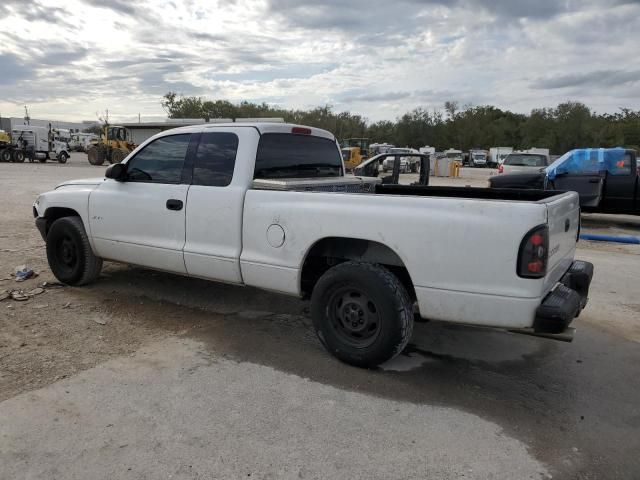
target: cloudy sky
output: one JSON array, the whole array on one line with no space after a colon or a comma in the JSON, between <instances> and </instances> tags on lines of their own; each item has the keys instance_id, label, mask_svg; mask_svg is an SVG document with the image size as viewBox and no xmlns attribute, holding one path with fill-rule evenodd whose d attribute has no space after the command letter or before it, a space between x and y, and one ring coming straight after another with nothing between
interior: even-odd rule
<instances>
[{"instance_id":1,"label":"cloudy sky","mask_svg":"<svg viewBox=\"0 0 640 480\"><path fill-rule=\"evenodd\" d=\"M218 0L0 0L0 115L21 117L26 103L33 117L67 120L96 119L96 112L108 109L115 120L165 118L159 100L168 90L215 99L246 100L299 108L330 104L337 109L360 113L371 120L392 119L413 107L441 108L446 99L474 105L489 104L521 112L571 99L582 101L598 111L615 111L621 106L640 110L640 0L327 0Z\"/></svg>"}]
</instances>

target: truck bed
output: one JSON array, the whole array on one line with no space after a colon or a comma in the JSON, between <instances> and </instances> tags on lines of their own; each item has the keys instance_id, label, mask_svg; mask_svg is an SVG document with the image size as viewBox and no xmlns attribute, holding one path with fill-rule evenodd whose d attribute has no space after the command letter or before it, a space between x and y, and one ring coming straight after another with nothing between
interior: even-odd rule
<instances>
[{"instance_id":1,"label":"truck bed","mask_svg":"<svg viewBox=\"0 0 640 480\"><path fill-rule=\"evenodd\" d=\"M403 195L432 197L482 199L520 201L540 201L566 192L551 190L534 190L489 188L467 187L461 187L410 185L398 185L380 184L375 187L375 194L394 195Z\"/></svg>"}]
</instances>

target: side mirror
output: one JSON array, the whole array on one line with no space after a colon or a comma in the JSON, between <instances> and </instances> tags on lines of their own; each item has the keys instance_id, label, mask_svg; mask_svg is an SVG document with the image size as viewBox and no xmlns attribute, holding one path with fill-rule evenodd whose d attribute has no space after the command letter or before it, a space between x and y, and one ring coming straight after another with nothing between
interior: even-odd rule
<instances>
[{"instance_id":1,"label":"side mirror","mask_svg":"<svg viewBox=\"0 0 640 480\"><path fill-rule=\"evenodd\" d=\"M126 164L118 163L114 163L107 168L105 173L105 177L119 181L123 181L126 179L127 169Z\"/></svg>"}]
</instances>

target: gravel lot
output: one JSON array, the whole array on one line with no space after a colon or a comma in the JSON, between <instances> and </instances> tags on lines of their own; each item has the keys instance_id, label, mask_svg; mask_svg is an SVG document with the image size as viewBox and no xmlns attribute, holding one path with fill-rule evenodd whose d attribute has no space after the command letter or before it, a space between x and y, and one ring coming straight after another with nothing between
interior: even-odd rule
<instances>
[{"instance_id":1,"label":"gravel lot","mask_svg":"<svg viewBox=\"0 0 640 480\"><path fill-rule=\"evenodd\" d=\"M107 264L99 281L85 288L50 288L24 302L0 301L0 478L133 478L444 478L523 478L635 479L640 471L640 391L637 387L640 333L640 246L580 242L577 257L592 261L597 267L589 306L574 324L579 330L574 342L569 344L468 327L419 323L407 352L379 370L362 370L342 365L324 352L311 331L306 302L245 288L210 283L122 265ZM47 267L43 243L34 225L30 207L36 195L69 178L102 176L104 168L90 166L84 154L74 154L67 164L0 164L2 212L0 216L0 290L19 288L28 291L54 279ZM583 217L584 231L640 235L640 218L591 215ZM462 179L433 179L432 184L485 186L490 169L463 169ZM17 284L9 275L22 263L39 271L39 277Z\"/></svg>"}]
</instances>

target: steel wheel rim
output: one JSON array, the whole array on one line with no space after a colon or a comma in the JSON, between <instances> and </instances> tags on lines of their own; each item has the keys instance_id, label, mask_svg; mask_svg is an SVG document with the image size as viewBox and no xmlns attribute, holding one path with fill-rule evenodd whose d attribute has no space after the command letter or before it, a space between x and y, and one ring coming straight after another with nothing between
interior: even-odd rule
<instances>
[{"instance_id":1,"label":"steel wheel rim","mask_svg":"<svg viewBox=\"0 0 640 480\"><path fill-rule=\"evenodd\" d=\"M58 263L62 269L67 273L72 273L76 267L79 259L77 243L69 236L65 235L56 243L56 256L58 260Z\"/></svg>"},{"instance_id":2,"label":"steel wheel rim","mask_svg":"<svg viewBox=\"0 0 640 480\"><path fill-rule=\"evenodd\" d=\"M362 290L349 286L339 288L333 293L328 303L328 314L330 327L335 335L342 341L355 348L366 348L373 344L380 334L381 326L380 311L374 301L367 296Z\"/></svg>"}]
</instances>

